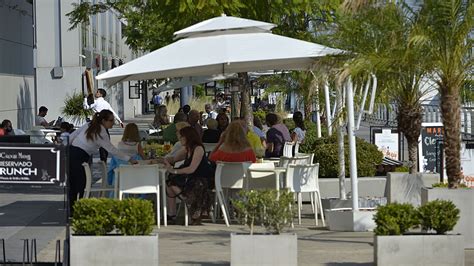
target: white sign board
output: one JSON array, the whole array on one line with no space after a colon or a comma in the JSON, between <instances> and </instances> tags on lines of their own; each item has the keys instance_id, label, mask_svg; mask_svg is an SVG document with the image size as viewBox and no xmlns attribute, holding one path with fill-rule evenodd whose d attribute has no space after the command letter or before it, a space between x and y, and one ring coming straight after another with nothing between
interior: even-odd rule
<instances>
[{"instance_id":1,"label":"white sign board","mask_svg":"<svg viewBox=\"0 0 474 266\"><path fill-rule=\"evenodd\" d=\"M382 129L382 133L375 133L374 136L374 143L383 154L385 157L396 160L399 160L399 138L398 133L392 133L392 129Z\"/></svg>"},{"instance_id":2,"label":"white sign board","mask_svg":"<svg viewBox=\"0 0 474 266\"><path fill-rule=\"evenodd\" d=\"M464 181L466 185L472 188L474 188L474 149L466 149L466 144L465 142L461 142L461 166L464 177Z\"/></svg>"}]
</instances>

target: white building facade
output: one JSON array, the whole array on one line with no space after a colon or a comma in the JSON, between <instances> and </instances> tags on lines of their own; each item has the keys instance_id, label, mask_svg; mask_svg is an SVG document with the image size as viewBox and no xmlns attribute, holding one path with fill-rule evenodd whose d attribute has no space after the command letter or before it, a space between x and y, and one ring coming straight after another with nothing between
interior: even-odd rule
<instances>
[{"instance_id":1,"label":"white building facade","mask_svg":"<svg viewBox=\"0 0 474 266\"><path fill-rule=\"evenodd\" d=\"M79 3L81 0L4 0L0 8L0 86L3 87L0 99L0 120L10 119L17 128L28 129L32 127L34 122L34 116L40 106L46 106L49 110L46 119L50 121L62 115L61 111L64 105L64 99L75 92L82 93L83 89L82 74L87 66L91 68L95 76L100 72L108 70L122 62L132 61L132 53L122 38L122 23L114 11L108 11L91 17L89 25L82 25L70 31L69 17L65 15L73 10L73 3ZM129 119L142 112L142 99L129 99L128 82L109 87L95 82L95 88L105 88L108 94L106 98L122 119Z\"/></svg>"}]
</instances>

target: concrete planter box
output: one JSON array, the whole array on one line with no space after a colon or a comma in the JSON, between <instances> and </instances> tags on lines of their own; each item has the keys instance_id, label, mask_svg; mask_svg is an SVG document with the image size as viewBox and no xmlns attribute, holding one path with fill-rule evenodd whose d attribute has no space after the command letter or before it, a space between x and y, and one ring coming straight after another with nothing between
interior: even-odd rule
<instances>
[{"instance_id":1,"label":"concrete planter box","mask_svg":"<svg viewBox=\"0 0 474 266\"><path fill-rule=\"evenodd\" d=\"M411 265L415 266L424 265L455 265L464 266L465 257L463 244L464 240L462 235L399 235L395 236L375 236L374 247L374 261L376 265L387 266L394 265Z\"/></svg>"},{"instance_id":2,"label":"concrete planter box","mask_svg":"<svg viewBox=\"0 0 474 266\"><path fill-rule=\"evenodd\" d=\"M406 172L390 172L387 176L386 195L390 204L395 202L402 203L409 203L415 206L419 206L421 203L421 197L420 192L421 188L430 186L435 183L439 182L439 174L427 174L423 173L413 174L409 174Z\"/></svg>"},{"instance_id":3,"label":"concrete planter box","mask_svg":"<svg viewBox=\"0 0 474 266\"><path fill-rule=\"evenodd\" d=\"M436 188L423 188L421 191L421 198L422 204L437 199L447 200L451 200L460 210L460 218L453 230L452 233L459 234L463 234L465 243L464 248L469 249L474 249L474 189L458 189Z\"/></svg>"},{"instance_id":4,"label":"concrete planter box","mask_svg":"<svg viewBox=\"0 0 474 266\"><path fill-rule=\"evenodd\" d=\"M71 266L79 266L86 265L90 266L117 265L158 265L158 235L142 236L124 236L118 235L96 236L71 235L70 240L70 260Z\"/></svg>"},{"instance_id":5,"label":"concrete planter box","mask_svg":"<svg viewBox=\"0 0 474 266\"><path fill-rule=\"evenodd\" d=\"M297 234L268 235L262 234L255 235L243 234L237 234L233 233L231 236L231 265L235 266L238 265L291 265L297 266Z\"/></svg>"},{"instance_id":6,"label":"concrete planter box","mask_svg":"<svg viewBox=\"0 0 474 266\"><path fill-rule=\"evenodd\" d=\"M368 211L336 210L329 210L325 212L328 226L330 231L345 231L356 232L373 231L376 226L373 220L373 216L375 215L376 211Z\"/></svg>"}]
</instances>

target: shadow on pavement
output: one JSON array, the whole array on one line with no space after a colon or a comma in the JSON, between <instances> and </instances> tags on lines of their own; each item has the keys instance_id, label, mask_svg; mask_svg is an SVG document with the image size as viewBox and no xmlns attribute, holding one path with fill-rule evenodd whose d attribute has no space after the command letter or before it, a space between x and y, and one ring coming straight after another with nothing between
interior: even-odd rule
<instances>
[{"instance_id":1,"label":"shadow on pavement","mask_svg":"<svg viewBox=\"0 0 474 266\"><path fill-rule=\"evenodd\" d=\"M65 206L63 201L21 201L19 200L12 203L0 207L0 212L1 216L0 223L0 227L5 226L65 226L66 222Z\"/></svg>"}]
</instances>

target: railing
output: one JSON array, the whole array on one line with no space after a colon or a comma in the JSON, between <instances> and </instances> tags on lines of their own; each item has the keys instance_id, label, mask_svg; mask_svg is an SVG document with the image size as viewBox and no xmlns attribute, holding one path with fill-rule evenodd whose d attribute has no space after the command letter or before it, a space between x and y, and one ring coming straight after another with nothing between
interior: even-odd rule
<instances>
[{"instance_id":1,"label":"railing","mask_svg":"<svg viewBox=\"0 0 474 266\"><path fill-rule=\"evenodd\" d=\"M375 111L371 114L364 114L364 121L373 125L385 125L393 127L397 125L396 114L397 110L395 105L380 105L382 104L376 106ZM461 133L465 135L470 135L474 133L474 107L464 106L461 109ZM422 105L423 113L422 122L427 123L442 122L441 111L439 105Z\"/></svg>"}]
</instances>

